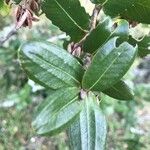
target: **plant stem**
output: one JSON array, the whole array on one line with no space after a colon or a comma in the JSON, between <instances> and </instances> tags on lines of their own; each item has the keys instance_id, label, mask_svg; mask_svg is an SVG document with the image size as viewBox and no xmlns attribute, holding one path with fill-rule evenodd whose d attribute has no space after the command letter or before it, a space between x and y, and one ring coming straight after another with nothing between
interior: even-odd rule
<instances>
[{"instance_id":1,"label":"plant stem","mask_svg":"<svg viewBox=\"0 0 150 150\"><path fill-rule=\"evenodd\" d=\"M102 9L102 6L100 5L95 5L95 9L94 7L92 15L91 17L91 20L89 26L90 29L88 33L86 34L85 35L79 42L74 44L72 52L76 51L76 49L79 49L77 48L82 47L82 45L86 39L89 34L90 34L92 30L96 28L97 22L97 18L101 9Z\"/></svg>"},{"instance_id":2,"label":"plant stem","mask_svg":"<svg viewBox=\"0 0 150 150\"><path fill-rule=\"evenodd\" d=\"M95 7L93 11L93 13L91 17L90 27L90 31L91 31L96 28L97 22L97 18L101 9L102 9L102 6L100 5L95 5Z\"/></svg>"}]
</instances>

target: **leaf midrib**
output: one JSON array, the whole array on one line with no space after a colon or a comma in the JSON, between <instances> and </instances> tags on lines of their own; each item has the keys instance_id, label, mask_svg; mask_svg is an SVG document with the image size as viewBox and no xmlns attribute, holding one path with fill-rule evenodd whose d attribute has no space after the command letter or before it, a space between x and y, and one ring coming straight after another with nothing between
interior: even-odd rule
<instances>
[{"instance_id":1,"label":"leaf midrib","mask_svg":"<svg viewBox=\"0 0 150 150\"><path fill-rule=\"evenodd\" d=\"M53 97L55 98L51 101L45 106L44 107L38 116L36 120L38 120L40 117L43 112L44 114L44 112L49 106L53 104L53 102L57 100L58 99L59 99L64 95L60 95L57 97ZM74 97L73 96L73 98L74 98Z\"/></svg>"},{"instance_id":2,"label":"leaf midrib","mask_svg":"<svg viewBox=\"0 0 150 150\"><path fill-rule=\"evenodd\" d=\"M84 69L81 67L84 67L78 62L80 61L78 61L73 57L70 59L76 62L73 63L76 63L72 65L78 65L77 66L82 68L81 69ZM58 55L51 51L47 48L46 49L46 50L54 55L63 61L65 60L61 57L59 56L61 55ZM68 63L68 61L66 61L69 67L70 67L74 70L77 68L74 68L75 66L71 66L71 64ZM54 47L60 50L61 51L63 50L57 47ZM68 53L64 54L67 55L68 55Z\"/></svg>"},{"instance_id":3,"label":"leaf midrib","mask_svg":"<svg viewBox=\"0 0 150 150\"><path fill-rule=\"evenodd\" d=\"M53 116L55 116L58 112L62 110L70 104L75 101L78 97L79 96L74 96L76 97L73 97L71 101L67 103L60 109L56 109ZM44 109L42 112L43 112L52 104L54 103L49 103Z\"/></svg>"},{"instance_id":4,"label":"leaf midrib","mask_svg":"<svg viewBox=\"0 0 150 150\"><path fill-rule=\"evenodd\" d=\"M107 71L111 68L114 63L119 57L122 53L124 49L123 49L119 55L118 54L116 58L115 56L115 58L112 62L102 74L98 79L89 89L91 90L103 77ZM106 55L106 57L107 57L107 56Z\"/></svg>"},{"instance_id":5,"label":"leaf midrib","mask_svg":"<svg viewBox=\"0 0 150 150\"><path fill-rule=\"evenodd\" d=\"M78 96L77 96L73 98L70 102L65 105L60 109L55 112L51 117L52 119L55 115L56 117L56 113L57 114L63 110L65 108L77 100ZM38 127L40 130L41 127L46 125L50 123L50 121L47 122Z\"/></svg>"},{"instance_id":6,"label":"leaf midrib","mask_svg":"<svg viewBox=\"0 0 150 150\"><path fill-rule=\"evenodd\" d=\"M51 66L55 69L60 71L61 72L62 72L67 75L71 77L69 78L71 78L76 82L79 84L81 83L75 78L71 75L66 72L60 68L59 68L50 62L44 59L41 55L29 52L31 53L31 54L38 58L43 62L44 62L49 66ZM34 61L35 63L39 65L40 64ZM46 69L42 67L45 71ZM33 61L31 58L30 59ZM73 70L75 71L74 68ZM59 79L60 79L60 78L59 77Z\"/></svg>"},{"instance_id":7,"label":"leaf midrib","mask_svg":"<svg viewBox=\"0 0 150 150\"><path fill-rule=\"evenodd\" d=\"M65 10L57 0L54 0L55 2L58 6L68 17L78 28L84 32L88 32L82 28L69 14L66 10L65 12Z\"/></svg>"},{"instance_id":8,"label":"leaf midrib","mask_svg":"<svg viewBox=\"0 0 150 150\"><path fill-rule=\"evenodd\" d=\"M123 95L125 94L120 91L122 90L119 90L113 86L112 87L112 88L122 95Z\"/></svg>"}]
</instances>

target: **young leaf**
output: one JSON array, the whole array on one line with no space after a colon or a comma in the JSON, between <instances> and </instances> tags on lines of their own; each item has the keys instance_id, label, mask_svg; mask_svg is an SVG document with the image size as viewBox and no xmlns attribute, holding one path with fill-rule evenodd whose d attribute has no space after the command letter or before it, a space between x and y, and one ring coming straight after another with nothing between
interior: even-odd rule
<instances>
[{"instance_id":1,"label":"young leaf","mask_svg":"<svg viewBox=\"0 0 150 150\"><path fill-rule=\"evenodd\" d=\"M128 70L132 64L136 56L137 48L138 47L133 47L129 44L126 42L122 43L119 47L116 47L116 42L117 38L115 37L114 37L106 43L103 47L99 48L97 52L93 58L91 65L85 73L83 77L82 85L84 89L99 91L103 91L118 82L125 74Z\"/></svg>"},{"instance_id":2,"label":"young leaf","mask_svg":"<svg viewBox=\"0 0 150 150\"><path fill-rule=\"evenodd\" d=\"M65 50L62 49L48 42L30 42L25 44L20 48L19 55L20 60L23 68L31 79L40 84L43 86L54 89L57 89L63 87L69 87L80 86L80 83L82 79L83 73L84 72L82 67L78 61L71 55Z\"/></svg>"},{"instance_id":3,"label":"young leaf","mask_svg":"<svg viewBox=\"0 0 150 150\"><path fill-rule=\"evenodd\" d=\"M115 29L107 40L107 41L111 38L117 36L119 37L118 42L119 44L123 42L128 40L129 38L129 24L126 20L122 19L119 19L117 22L117 28Z\"/></svg>"},{"instance_id":4,"label":"young leaf","mask_svg":"<svg viewBox=\"0 0 150 150\"><path fill-rule=\"evenodd\" d=\"M106 14L111 16L112 17L122 16L120 17L123 18L128 19L132 21L136 21L142 23L149 24L150 22L149 15L150 17L150 0L107 0L107 1L104 6L104 11Z\"/></svg>"},{"instance_id":5,"label":"young leaf","mask_svg":"<svg viewBox=\"0 0 150 150\"><path fill-rule=\"evenodd\" d=\"M97 103L97 100L95 96L90 92L88 96L85 99L84 103L84 107L80 114L80 116L71 126L68 131L68 133L70 141L71 150L104 150L106 137L107 130L106 127L106 120Z\"/></svg>"},{"instance_id":6,"label":"young leaf","mask_svg":"<svg viewBox=\"0 0 150 150\"><path fill-rule=\"evenodd\" d=\"M65 129L79 114L81 110L80 103L76 100L79 100L78 96L79 92L79 89L72 87L70 88L62 88L52 93L51 94L39 107L40 107L41 111L38 115L33 123L33 125L37 131L38 134L44 134L53 135L58 133Z\"/></svg>"},{"instance_id":7,"label":"young leaf","mask_svg":"<svg viewBox=\"0 0 150 150\"><path fill-rule=\"evenodd\" d=\"M121 42L128 40L129 34L129 25L127 21L122 19L120 19L117 23L118 26L117 27L113 32L112 30L112 26L113 26L110 19L108 17L107 19L103 21L104 22L98 24L97 26L87 37L84 43L83 48L85 52L93 53L94 52L101 46L111 39L112 37L119 36L119 43L123 43Z\"/></svg>"},{"instance_id":8,"label":"young leaf","mask_svg":"<svg viewBox=\"0 0 150 150\"><path fill-rule=\"evenodd\" d=\"M133 100L133 93L126 83L124 81L120 80L120 81L108 89L104 90L103 93L113 98L120 100Z\"/></svg>"},{"instance_id":9,"label":"young leaf","mask_svg":"<svg viewBox=\"0 0 150 150\"><path fill-rule=\"evenodd\" d=\"M81 7L79 0L46 0L43 2L42 9L43 11L46 15L52 22L53 24L57 26L63 31L67 33L72 39L72 40L77 41L81 39L86 33L88 28L89 22L89 15L87 15L83 7Z\"/></svg>"}]
</instances>

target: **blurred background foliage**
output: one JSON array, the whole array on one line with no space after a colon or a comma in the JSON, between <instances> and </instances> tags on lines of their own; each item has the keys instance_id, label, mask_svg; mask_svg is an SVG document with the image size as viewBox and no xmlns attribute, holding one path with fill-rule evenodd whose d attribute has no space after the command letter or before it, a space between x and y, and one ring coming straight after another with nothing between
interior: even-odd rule
<instances>
[{"instance_id":1,"label":"blurred background foliage","mask_svg":"<svg viewBox=\"0 0 150 150\"><path fill-rule=\"evenodd\" d=\"M62 47L64 39L68 39L69 38L56 27L52 25L50 21L46 19L44 15L42 15L39 22L35 23L32 29L24 28L21 29L13 36L10 39L0 46L0 121L0 150L68 150L67 135L63 133L52 138L48 137L39 137L31 126L32 119L38 103L46 98L49 91L47 91L42 87L29 80L19 65L19 62L17 58L17 51L20 45L25 42L31 40L46 40L54 43ZM150 56L142 59L138 58L133 66L125 77L127 83L128 83L135 93L135 98L133 101L125 102L115 100L105 95L101 95L101 106L107 117L108 123L108 132L106 148L108 150L149 150L150 146L150 102ZM11 31L14 26L14 21L12 17L13 11L10 11L7 6L1 6L0 15L0 39L2 39ZM140 37L149 33L150 31L148 26L144 25L139 25L130 32L136 37ZM87 8L87 12L91 13L93 6L89 4L86 0L81 0L82 4ZM104 96L106 100L103 100Z\"/></svg>"}]
</instances>

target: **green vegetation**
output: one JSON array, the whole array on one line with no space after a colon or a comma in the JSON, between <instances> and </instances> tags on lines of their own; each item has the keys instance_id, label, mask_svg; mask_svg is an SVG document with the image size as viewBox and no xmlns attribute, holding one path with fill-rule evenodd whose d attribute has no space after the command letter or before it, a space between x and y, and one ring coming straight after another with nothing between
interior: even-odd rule
<instances>
[{"instance_id":1,"label":"green vegetation","mask_svg":"<svg viewBox=\"0 0 150 150\"><path fill-rule=\"evenodd\" d=\"M93 29L89 32L90 15L88 9L80 8L80 3L78 0L73 2L60 0L46 0L41 7L46 16L42 14L39 21L34 23L31 29L21 27L18 31L14 29L14 20L9 7L0 2L0 88L0 150L70 150L92 150L95 145L98 147L94 150L102 150L106 145L106 150L149 150L150 144L150 102L150 59L149 55L150 39L149 33L150 29L149 25L137 24L133 27L135 22L130 22L129 18L142 23L149 23L148 17L150 12L145 5L150 5L148 1L143 2L139 0L139 3L134 2L134 7L141 9L145 9L146 15L144 11L139 12L144 17L137 17L137 10L133 14L132 5L129 0L127 5L120 5L114 0L106 2L105 0L90 0L96 4L103 4L104 9L100 15L100 20ZM83 49L86 54L81 54L71 51L69 54L65 49L69 51L72 47L80 50L80 43ZM109 14L112 17L117 16L121 9L129 11L125 13L120 13L123 19L111 19L105 15ZM92 63L88 64L88 58L92 56ZM81 83L83 88L93 92L89 92L80 89ZM5 37L13 30L11 38ZM76 13L72 13L72 9L80 14L80 18ZM56 7L59 4L63 9ZM112 6L117 8L112 11ZM115 60L115 64L110 64ZM84 39L85 34L87 34L86 38ZM18 48L19 50L19 59L18 56ZM76 42L75 46L72 42ZM92 141L87 145L88 141Z\"/></svg>"}]
</instances>

